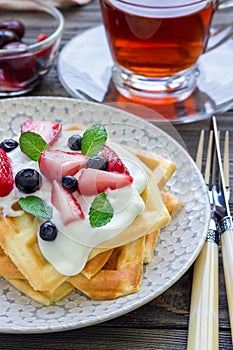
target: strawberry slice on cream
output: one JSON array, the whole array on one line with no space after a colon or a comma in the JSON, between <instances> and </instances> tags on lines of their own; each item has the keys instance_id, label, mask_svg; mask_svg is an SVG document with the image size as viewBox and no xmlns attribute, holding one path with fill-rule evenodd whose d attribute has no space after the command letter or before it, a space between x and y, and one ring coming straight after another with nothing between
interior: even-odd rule
<instances>
[{"instance_id":1,"label":"strawberry slice on cream","mask_svg":"<svg viewBox=\"0 0 233 350\"><path fill-rule=\"evenodd\" d=\"M129 172L126 166L125 166L120 158L116 152L111 148L107 145L105 145L102 150L101 153L103 157L107 159L108 165L108 166L107 170L110 172L114 172L123 173L129 175Z\"/></svg>"},{"instance_id":2,"label":"strawberry slice on cream","mask_svg":"<svg viewBox=\"0 0 233 350\"><path fill-rule=\"evenodd\" d=\"M78 189L80 194L86 196L90 196L98 194L107 190L108 189L115 190L132 184L133 179L130 175L113 172L110 172L88 168L87 169L83 169L77 174L75 176L78 180Z\"/></svg>"},{"instance_id":3,"label":"strawberry slice on cream","mask_svg":"<svg viewBox=\"0 0 233 350\"><path fill-rule=\"evenodd\" d=\"M26 120L28 121L24 122L21 128L21 133L27 132L28 131L36 133L40 135L47 143L50 146L57 140L61 132L62 128L62 124L58 122L47 121L41 120Z\"/></svg>"},{"instance_id":4,"label":"strawberry slice on cream","mask_svg":"<svg viewBox=\"0 0 233 350\"><path fill-rule=\"evenodd\" d=\"M84 219L84 214L82 210L80 205L75 197L58 182L59 181L54 180L52 185L51 194L51 201L53 205L59 212L64 225L66 225L74 221Z\"/></svg>"},{"instance_id":5,"label":"strawberry slice on cream","mask_svg":"<svg viewBox=\"0 0 233 350\"><path fill-rule=\"evenodd\" d=\"M42 152L38 162L39 162L39 167L42 174L48 179L52 182L54 180L60 181L63 176L76 174L80 169L85 167L87 162L89 158L81 153L77 152L67 152L59 150L46 150Z\"/></svg>"}]
</instances>

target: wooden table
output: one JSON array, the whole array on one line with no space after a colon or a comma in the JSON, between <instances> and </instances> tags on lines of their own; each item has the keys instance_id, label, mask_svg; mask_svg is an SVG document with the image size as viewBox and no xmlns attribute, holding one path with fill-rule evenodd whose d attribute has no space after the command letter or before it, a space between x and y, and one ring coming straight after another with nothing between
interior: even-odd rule
<instances>
[{"instance_id":1,"label":"wooden table","mask_svg":"<svg viewBox=\"0 0 233 350\"><path fill-rule=\"evenodd\" d=\"M70 350L74 349L126 350L144 349L163 350L182 350L186 349L187 342L190 300L193 268L191 267L178 282L161 295L146 305L123 316L104 323L86 328L58 333L46 334L22 334L0 334L0 349L5 350L29 349ZM61 48L74 36L102 22L98 0L94 1L88 5L82 7L76 6L62 11L66 20L66 26L62 41ZM222 263L221 252L220 248L219 301L220 349L225 350L233 349L231 342L231 337ZM188 124L175 125L182 138L191 156L195 157L200 128L209 129L209 120ZM69 95L59 81L57 73L56 66L54 66L45 80L30 96L61 96L68 97ZM229 130L233 133L233 109L218 116L218 124L221 130ZM230 150L230 159L231 171L233 164L233 152ZM233 204L231 200L231 210ZM231 172L231 181L233 180Z\"/></svg>"}]
</instances>

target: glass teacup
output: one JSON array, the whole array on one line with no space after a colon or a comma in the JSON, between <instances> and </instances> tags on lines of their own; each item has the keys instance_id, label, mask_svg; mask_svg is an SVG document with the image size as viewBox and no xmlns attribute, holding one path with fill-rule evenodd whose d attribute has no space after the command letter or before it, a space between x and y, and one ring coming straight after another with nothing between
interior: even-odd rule
<instances>
[{"instance_id":1,"label":"glass teacup","mask_svg":"<svg viewBox=\"0 0 233 350\"><path fill-rule=\"evenodd\" d=\"M110 0L100 0L104 24L110 48L114 63L112 77L117 90L126 97L139 102L166 103L185 100L195 90L198 74L197 63L200 56L205 52L209 50L208 45L212 48L219 45L233 34L233 23L222 29L214 30L211 25L214 14L219 11L218 6L219 2L215 0L163 0Z\"/></svg>"}]
</instances>

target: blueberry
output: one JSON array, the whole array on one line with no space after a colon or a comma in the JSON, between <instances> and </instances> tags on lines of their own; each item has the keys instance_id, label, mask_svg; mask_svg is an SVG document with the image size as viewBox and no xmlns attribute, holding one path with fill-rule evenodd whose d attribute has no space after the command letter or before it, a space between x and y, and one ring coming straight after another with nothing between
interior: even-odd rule
<instances>
[{"instance_id":1,"label":"blueberry","mask_svg":"<svg viewBox=\"0 0 233 350\"><path fill-rule=\"evenodd\" d=\"M108 162L104 157L97 155L92 157L87 161L86 168L90 168L102 170L107 170L108 166Z\"/></svg>"},{"instance_id":2,"label":"blueberry","mask_svg":"<svg viewBox=\"0 0 233 350\"><path fill-rule=\"evenodd\" d=\"M52 241L56 239L57 233L57 229L55 225L50 221L47 221L43 223L40 228L39 234L41 238L42 239L46 241Z\"/></svg>"},{"instance_id":3,"label":"blueberry","mask_svg":"<svg viewBox=\"0 0 233 350\"><path fill-rule=\"evenodd\" d=\"M71 136L68 140L68 147L73 150L81 150L81 144L82 138L79 134Z\"/></svg>"},{"instance_id":4,"label":"blueberry","mask_svg":"<svg viewBox=\"0 0 233 350\"><path fill-rule=\"evenodd\" d=\"M16 175L15 180L15 184L16 186L21 192L26 193L32 193L38 190L40 187L42 183L42 178L40 174L34 169L27 168L29 169L23 169L19 171Z\"/></svg>"},{"instance_id":5,"label":"blueberry","mask_svg":"<svg viewBox=\"0 0 233 350\"><path fill-rule=\"evenodd\" d=\"M9 152L13 150L18 146L18 142L12 139L7 139L3 140L0 144L0 148L2 148L5 152Z\"/></svg>"},{"instance_id":6,"label":"blueberry","mask_svg":"<svg viewBox=\"0 0 233 350\"><path fill-rule=\"evenodd\" d=\"M72 192L76 191L78 186L78 182L76 178L73 176L67 175L62 178L61 182L64 188L65 188L71 192Z\"/></svg>"}]
</instances>

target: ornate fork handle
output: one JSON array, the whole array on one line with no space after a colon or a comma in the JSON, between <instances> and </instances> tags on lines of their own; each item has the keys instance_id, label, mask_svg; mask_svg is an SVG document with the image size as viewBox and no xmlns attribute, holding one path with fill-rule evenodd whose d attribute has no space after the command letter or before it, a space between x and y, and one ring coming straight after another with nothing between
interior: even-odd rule
<instances>
[{"instance_id":1,"label":"ornate fork handle","mask_svg":"<svg viewBox=\"0 0 233 350\"><path fill-rule=\"evenodd\" d=\"M221 221L220 219L219 226L220 234L223 234L227 231L232 231L233 229L232 217L231 216L228 216L224 217Z\"/></svg>"},{"instance_id":2,"label":"ornate fork handle","mask_svg":"<svg viewBox=\"0 0 233 350\"><path fill-rule=\"evenodd\" d=\"M209 242L213 242L217 244L218 247L219 243L219 235L216 230L212 229L209 229L207 233L206 241Z\"/></svg>"},{"instance_id":3,"label":"ornate fork handle","mask_svg":"<svg viewBox=\"0 0 233 350\"><path fill-rule=\"evenodd\" d=\"M219 346L218 327L218 250L219 236L215 216L215 210L216 208L213 202L214 195L212 187L209 182L210 174L213 133L210 133L205 172L205 180L209 193L211 217L207 237L201 252L196 260L194 265L190 313L187 350L218 350ZM200 138L196 162L201 171L202 158L204 145L204 131L202 131Z\"/></svg>"}]
</instances>

